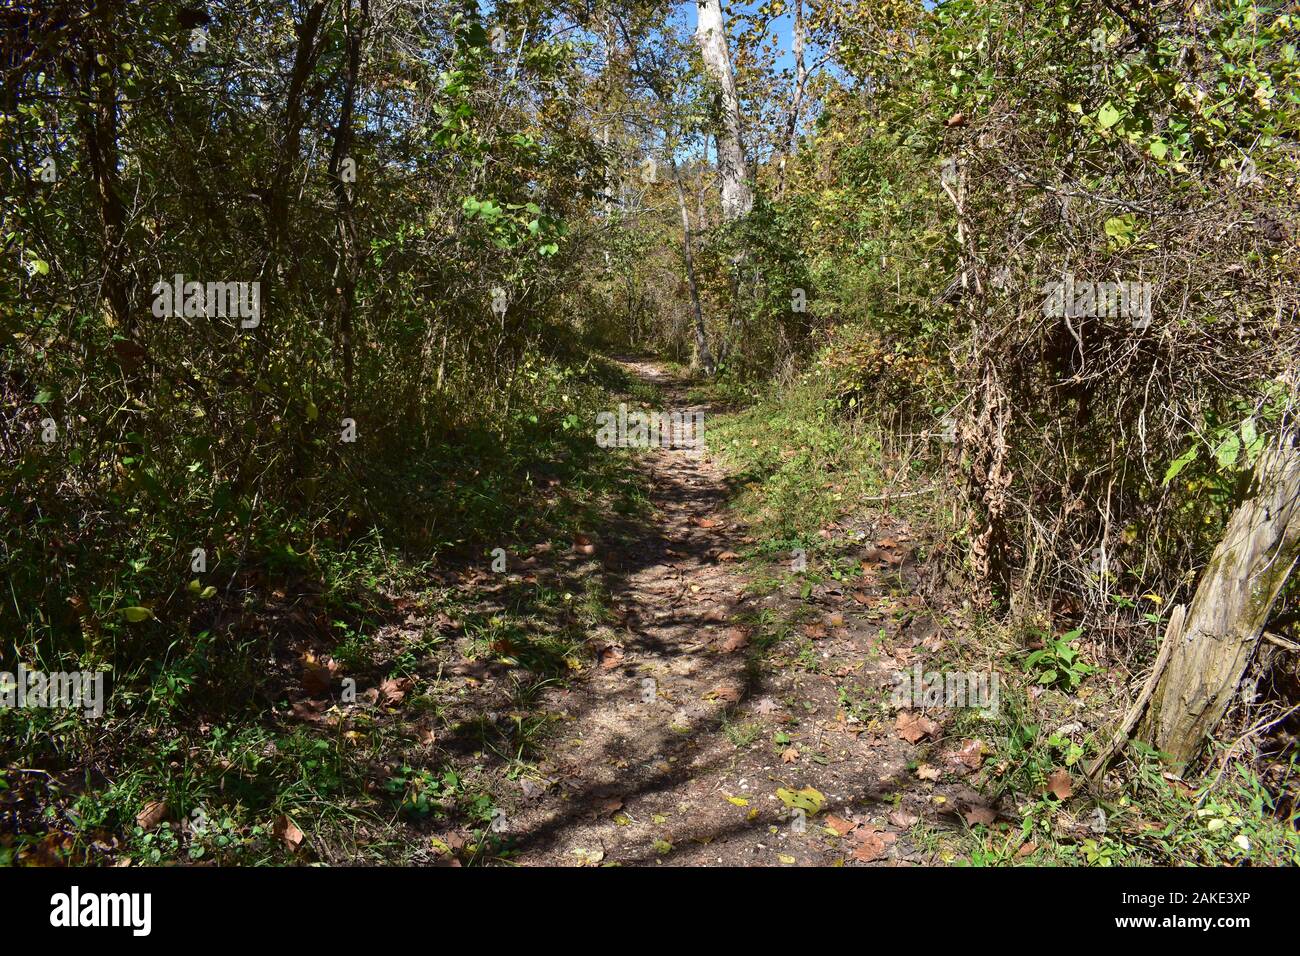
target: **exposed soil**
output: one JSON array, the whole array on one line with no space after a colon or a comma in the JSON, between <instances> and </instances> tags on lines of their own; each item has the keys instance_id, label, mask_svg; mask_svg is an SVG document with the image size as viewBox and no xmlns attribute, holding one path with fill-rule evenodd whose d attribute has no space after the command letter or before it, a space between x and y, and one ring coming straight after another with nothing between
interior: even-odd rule
<instances>
[{"instance_id":1,"label":"exposed soil","mask_svg":"<svg viewBox=\"0 0 1300 956\"><path fill-rule=\"evenodd\" d=\"M990 822L993 811L962 779L983 761L977 744L941 740L942 729L917 713L912 735L929 730L915 745L902 740L892 709L877 716L854 714L839 693L887 703L895 672L938 645L937 628L919 600L899 590L910 575L908 530L882 517L870 536L881 535L886 548L870 548L865 583L815 588L809 593L749 595L735 556L753 542L726 508L732 492L721 464L701 449L656 448L642 459L652 483L653 521L629 532L599 556L621 626L588 676L545 701L570 718L544 766L548 777L531 785L506 820L517 864L836 865L845 862L938 862L905 835L919 819L950 827L970 811ZM762 653L750 645L754 617L764 610L805 619L790 638ZM632 364L639 376L662 387L663 409L703 411L706 424L716 409L685 403L685 385L651 364ZM796 813L776 793L812 787L825 799L818 813Z\"/></svg>"},{"instance_id":2,"label":"exposed soil","mask_svg":"<svg viewBox=\"0 0 1300 956\"><path fill-rule=\"evenodd\" d=\"M1014 808L981 795L1000 769L988 766L975 710L897 709L890 703L897 673L918 665L927 672L970 651L963 615L943 614L920 597L924 566L909 525L888 513L858 515L823 528L821 534L848 545L844 574L805 576L791 554L748 562L756 544L731 508L737 481L704 446L655 448L633 458L649 486L650 514L622 519L572 544L539 541L507 575L473 569L443 574L483 618L517 604L521 592L541 586L578 593L593 578L609 598L608 623L585 635L592 655L568 680L536 682L535 674L511 663L511 646L485 648L444 613L434 617L418 600L394 596L399 618L377 635L392 656L436 634L436 649L422 651L415 673L428 694L408 696L412 680L374 680L355 705L341 709L308 694L293 704L294 717L398 744L366 772L372 805L392 807L395 774L456 772L461 793L490 793L493 821L484 840L485 821L451 820L438 813L396 813L387 825L360 824L352 833L313 833L312 853L333 865L372 859L421 865L499 862L526 865L905 865L950 862L952 841L970 824L1018 818ZM629 368L660 391L660 410L703 412L705 436L717 408L688 403L688 384L650 363L627 362ZM520 744L516 728L529 721L544 730ZM512 759L524 746L527 762Z\"/></svg>"}]
</instances>

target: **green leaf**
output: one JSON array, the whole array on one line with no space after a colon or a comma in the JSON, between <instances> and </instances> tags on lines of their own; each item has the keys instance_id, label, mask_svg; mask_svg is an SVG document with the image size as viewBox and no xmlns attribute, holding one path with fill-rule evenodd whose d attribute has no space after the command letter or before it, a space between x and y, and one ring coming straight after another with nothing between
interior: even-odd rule
<instances>
[{"instance_id":1,"label":"green leaf","mask_svg":"<svg viewBox=\"0 0 1300 956\"><path fill-rule=\"evenodd\" d=\"M1099 125L1104 129L1108 129L1116 125L1121 120L1121 113L1116 109L1112 103L1108 102L1102 106L1098 112L1097 120Z\"/></svg>"},{"instance_id":2,"label":"green leaf","mask_svg":"<svg viewBox=\"0 0 1300 956\"><path fill-rule=\"evenodd\" d=\"M1240 427L1240 432L1242 443L1248 447L1253 446L1258 436L1255 420L1252 416L1243 421Z\"/></svg>"},{"instance_id":3,"label":"green leaf","mask_svg":"<svg viewBox=\"0 0 1300 956\"><path fill-rule=\"evenodd\" d=\"M1131 243L1134 235L1136 220L1132 213L1127 213L1121 216L1108 218L1104 227L1105 234L1116 240L1117 244L1125 246Z\"/></svg>"},{"instance_id":4,"label":"green leaf","mask_svg":"<svg viewBox=\"0 0 1300 956\"><path fill-rule=\"evenodd\" d=\"M1162 140L1157 139L1150 141L1149 148L1150 153L1156 160L1162 160L1167 155L1168 147Z\"/></svg>"},{"instance_id":5,"label":"green leaf","mask_svg":"<svg viewBox=\"0 0 1300 956\"><path fill-rule=\"evenodd\" d=\"M1167 487L1172 480L1189 464L1198 456L1199 447L1194 445L1171 463L1166 473L1162 482L1162 486Z\"/></svg>"},{"instance_id":6,"label":"green leaf","mask_svg":"<svg viewBox=\"0 0 1300 956\"><path fill-rule=\"evenodd\" d=\"M1237 462L1241 447L1241 441L1234 432L1228 432L1224 440L1215 450L1215 456L1220 466L1224 468L1232 468Z\"/></svg>"}]
</instances>

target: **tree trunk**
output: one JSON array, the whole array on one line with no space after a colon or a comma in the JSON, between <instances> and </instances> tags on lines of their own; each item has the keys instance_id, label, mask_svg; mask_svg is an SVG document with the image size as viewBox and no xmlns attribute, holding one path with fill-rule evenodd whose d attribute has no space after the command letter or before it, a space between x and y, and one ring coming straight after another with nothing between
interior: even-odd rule
<instances>
[{"instance_id":1,"label":"tree trunk","mask_svg":"<svg viewBox=\"0 0 1300 956\"><path fill-rule=\"evenodd\" d=\"M361 47L369 16L369 0L360 0L358 15L354 20L352 0L344 0L342 11L346 53L346 64L340 114L330 159L330 173L336 200L338 245L334 277L337 300L336 330L342 355L344 405L349 408L353 393L354 365L353 318L356 288L360 266L351 183L352 176L344 177L343 162L349 158L353 140L353 118L360 67Z\"/></svg>"},{"instance_id":2,"label":"tree trunk","mask_svg":"<svg viewBox=\"0 0 1300 956\"><path fill-rule=\"evenodd\" d=\"M707 72L718 86L718 102L719 124L717 134L717 160L721 190L721 202L724 221L730 221L745 215L751 210L753 199L742 141L738 95L727 44L720 0L697 0L697 38Z\"/></svg>"},{"instance_id":3,"label":"tree trunk","mask_svg":"<svg viewBox=\"0 0 1300 956\"><path fill-rule=\"evenodd\" d=\"M683 231L683 248L684 262L692 306L696 348L696 358L700 367L708 374L712 374L714 370L714 361L708 346L693 261L692 234L685 192L675 158L670 150L668 154L670 160L673 179L675 185Z\"/></svg>"},{"instance_id":4,"label":"tree trunk","mask_svg":"<svg viewBox=\"0 0 1300 956\"><path fill-rule=\"evenodd\" d=\"M262 321L253 333L265 352L269 325L265 315L272 311L271 303L278 298L281 266L286 257L284 247L290 234L290 195L291 178L299 156L305 111L303 100L307 83L321 50L316 37L328 5L327 0L315 0L296 29L298 42L285 96L286 103L284 133L271 179L268 207L268 253L261 277L262 287Z\"/></svg>"},{"instance_id":5,"label":"tree trunk","mask_svg":"<svg viewBox=\"0 0 1300 956\"><path fill-rule=\"evenodd\" d=\"M1143 734L1159 750L1170 755L1176 771L1183 771L1226 712L1263 631L1271 608L1300 555L1300 451L1285 443L1262 454L1255 471L1249 498L1234 511L1224 536L1204 572L1189 609L1181 638L1172 649L1170 662L1158 686Z\"/></svg>"},{"instance_id":6,"label":"tree trunk","mask_svg":"<svg viewBox=\"0 0 1300 956\"><path fill-rule=\"evenodd\" d=\"M111 61L101 66L96 60L102 50L109 49L116 31L116 17L120 10L120 4L108 3L101 6L95 25L94 40L87 45L83 68L87 105L80 113L92 180L95 186L103 246L101 290L105 308L117 328L129 339L135 339L134 317L131 311L129 283L127 272L126 226L127 214L119 177L117 68Z\"/></svg>"},{"instance_id":7,"label":"tree trunk","mask_svg":"<svg viewBox=\"0 0 1300 956\"><path fill-rule=\"evenodd\" d=\"M777 193L778 197L784 195L787 162L793 150L806 82L808 75L804 60L805 40L802 0L794 0L794 23L792 33L792 48L795 64L795 82L785 129L778 169L778 180Z\"/></svg>"}]
</instances>

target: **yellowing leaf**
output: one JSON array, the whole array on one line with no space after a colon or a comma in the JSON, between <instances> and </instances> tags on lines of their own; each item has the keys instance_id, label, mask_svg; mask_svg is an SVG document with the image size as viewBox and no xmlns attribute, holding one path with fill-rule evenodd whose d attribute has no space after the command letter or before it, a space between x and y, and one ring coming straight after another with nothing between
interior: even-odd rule
<instances>
[{"instance_id":1,"label":"yellowing leaf","mask_svg":"<svg viewBox=\"0 0 1300 956\"><path fill-rule=\"evenodd\" d=\"M825 796L813 787L806 787L798 791L794 791L784 788L779 788L776 792L777 797L790 809L802 809L810 815L818 813L825 804Z\"/></svg>"}]
</instances>

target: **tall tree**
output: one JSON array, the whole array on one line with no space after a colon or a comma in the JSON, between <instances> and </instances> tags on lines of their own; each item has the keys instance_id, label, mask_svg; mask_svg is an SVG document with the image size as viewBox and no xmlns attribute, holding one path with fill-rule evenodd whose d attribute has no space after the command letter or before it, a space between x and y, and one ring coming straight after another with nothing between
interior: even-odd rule
<instances>
[{"instance_id":1,"label":"tall tree","mask_svg":"<svg viewBox=\"0 0 1300 956\"><path fill-rule=\"evenodd\" d=\"M723 220L729 221L747 214L752 207L753 197L748 168L743 146L741 117L737 90L727 40L720 0L697 0L698 19L696 35L706 70L717 87L715 106L717 121L717 163L719 174Z\"/></svg>"},{"instance_id":2,"label":"tall tree","mask_svg":"<svg viewBox=\"0 0 1300 956\"><path fill-rule=\"evenodd\" d=\"M792 51L795 63L794 87L791 96L791 102L787 116L781 144L781 154L778 166L778 196L784 195L786 166L789 157L792 153L809 73L804 58L806 42L802 0L794 0L792 39Z\"/></svg>"}]
</instances>

